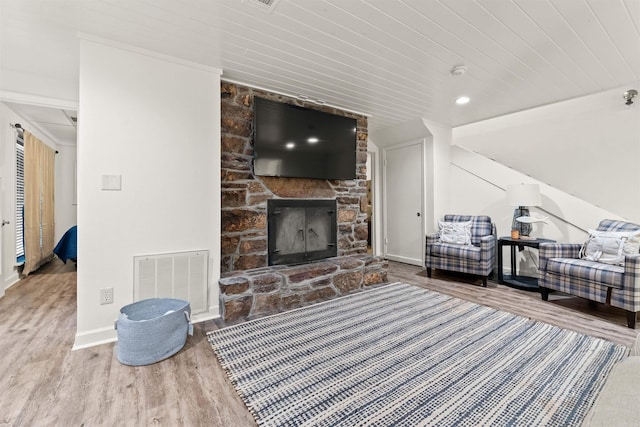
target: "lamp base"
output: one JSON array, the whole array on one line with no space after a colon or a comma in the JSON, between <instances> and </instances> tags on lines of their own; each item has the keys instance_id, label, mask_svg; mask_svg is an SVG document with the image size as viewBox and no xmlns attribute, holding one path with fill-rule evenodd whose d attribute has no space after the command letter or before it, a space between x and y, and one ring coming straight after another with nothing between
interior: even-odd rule
<instances>
[{"instance_id":1,"label":"lamp base","mask_svg":"<svg viewBox=\"0 0 640 427\"><path fill-rule=\"evenodd\" d=\"M529 234L530 234L533 228L531 224L523 223L517 221L517 218L523 216L530 216L530 212L528 208L524 206L520 206L514 210L514 215L512 223L512 229L519 231L520 238L524 240L531 239L536 239L534 238L529 238Z\"/></svg>"}]
</instances>

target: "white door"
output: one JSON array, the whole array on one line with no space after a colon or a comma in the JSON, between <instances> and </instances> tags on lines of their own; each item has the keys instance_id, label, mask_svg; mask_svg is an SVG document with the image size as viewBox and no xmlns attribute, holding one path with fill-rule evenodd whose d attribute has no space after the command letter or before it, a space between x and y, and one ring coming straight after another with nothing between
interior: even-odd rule
<instances>
[{"instance_id":1,"label":"white door","mask_svg":"<svg viewBox=\"0 0 640 427\"><path fill-rule=\"evenodd\" d=\"M3 211L5 192L0 190L0 216L3 216L0 219L0 297L4 296L5 281L4 280L4 270L3 266L4 262L3 253L3 248L5 244L4 240L6 236L11 236L14 234L6 232L5 228L11 225L10 221L4 218L10 218L4 216L5 214L4 209ZM0 176L0 187L1 189L3 180ZM13 239L10 243L14 244Z\"/></svg>"},{"instance_id":2,"label":"white door","mask_svg":"<svg viewBox=\"0 0 640 427\"><path fill-rule=\"evenodd\" d=\"M423 199L423 140L408 143L389 148L384 151L384 181L385 201L384 205L385 215L385 256L391 260L422 266L424 262Z\"/></svg>"}]
</instances>

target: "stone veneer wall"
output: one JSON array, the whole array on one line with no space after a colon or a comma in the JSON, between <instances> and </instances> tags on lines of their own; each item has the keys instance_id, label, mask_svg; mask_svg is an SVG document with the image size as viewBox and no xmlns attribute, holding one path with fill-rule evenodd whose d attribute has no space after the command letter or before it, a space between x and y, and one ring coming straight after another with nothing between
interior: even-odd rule
<instances>
[{"instance_id":1,"label":"stone veneer wall","mask_svg":"<svg viewBox=\"0 0 640 427\"><path fill-rule=\"evenodd\" d=\"M220 312L222 320L226 323L234 323L288 310L349 294L369 286L387 282L388 262L380 257L368 255L351 255L326 259L327 260L296 266L273 266L238 272L227 273L219 280L220 292Z\"/></svg>"},{"instance_id":2,"label":"stone veneer wall","mask_svg":"<svg viewBox=\"0 0 640 427\"><path fill-rule=\"evenodd\" d=\"M338 256L366 253L368 232L367 227L366 153L367 149L367 117L305 102L292 98L234 84L221 82L221 127L222 145L221 174L222 238L221 273L265 267L268 263L267 250L267 200L273 198L321 199L336 199L338 208ZM356 180L326 180L253 176L252 172L253 162L253 95L276 101L288 103L357 119Z\"/></svg>"}]
</instances>

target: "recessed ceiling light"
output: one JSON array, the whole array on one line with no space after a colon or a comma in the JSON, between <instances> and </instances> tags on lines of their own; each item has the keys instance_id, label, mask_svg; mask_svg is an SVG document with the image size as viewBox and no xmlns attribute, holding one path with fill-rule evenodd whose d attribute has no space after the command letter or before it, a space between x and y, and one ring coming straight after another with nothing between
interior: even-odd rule
<instances>
[{"instance_id":1,"label":"recessed ceiling light","mask_svg":"<svg viewBox=\"0 0 640 427\"><path fill-rule=\"evenodd\" d=\"M468 103L470 102L470 98L466 96L462 96L458 98L457 98L455 102L459 105L463 105Z\"/></svg>"},{"instance_id":2,"label":"recessed ceiling light","mask_svg":"<svg viewBox=\"0 0 640 427\"><path fill-rule=\"evenodd\" d=\"M316 137L309 137L307 140L307 142L311 144L315 144L315 143L319 142L319 139Z\"/></svg>"},{"instance_id":3,"label":"recessed ceiling light","mask_svg":"<svg viewBox=\"0 0 640 427\"><path fill-rule=\"evenodd\" d=\"M286 143L285 147L288 149L293 149L295 147L295 143L291 142L287 142L289 143Z\"/></svg>"}]
</instances>

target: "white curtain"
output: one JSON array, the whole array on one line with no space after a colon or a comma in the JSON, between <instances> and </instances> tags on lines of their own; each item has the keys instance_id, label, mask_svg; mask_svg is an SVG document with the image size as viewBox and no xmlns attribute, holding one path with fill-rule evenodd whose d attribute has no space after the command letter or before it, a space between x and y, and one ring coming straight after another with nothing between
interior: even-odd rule
<instances>
[{"instance_id":1,"label":"white curtain","mask_svg":"<svg viewBox=\"0 0 640 427\"><path fill-rule=\"evenodd\" d=\"M22 274L27 275L34 271L46 262L50 261L53 255L55 222L54 221L54 192L55 152L31 133L24 131L24 164L25 194L24 217L25 262Z\"/></svg>"}]
</instances>

